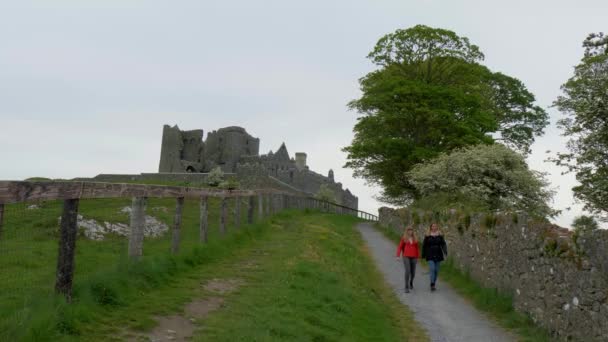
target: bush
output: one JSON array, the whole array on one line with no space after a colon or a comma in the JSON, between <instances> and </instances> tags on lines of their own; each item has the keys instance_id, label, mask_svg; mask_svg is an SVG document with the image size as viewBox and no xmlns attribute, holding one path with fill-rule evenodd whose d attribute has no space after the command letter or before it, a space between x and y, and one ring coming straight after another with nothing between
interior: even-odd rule
<instances>
[{"instance_id":1,"label":"bush","mask_svg":"<svg viewBox=\"0 0 608 342\"><path fill-rule=\"evenodd\" d=\"M314 196L318 199L329 202L336 203L337 203L336 197L334 191L327 186L326 184L322 184L317 192L318 193Z\"/></svg>"},{"instance_id":2,"label":"bush","mask_svg":"<svg viewBox=\"0 0 608 342\"><path fill-rule=\"evenodd\" d=\"M224 178L224 173L221 168L218 166L210 171L207 178L207 181L208 185L215 187L220 185Z\"/></svg>"},{"instance_id":3,"label":"bush","mask_svg":"<svg viewBox=\"0 0 608 342\"><path fill-rule=\"evenodd\" d=\"M433 206L444 205L450 202L455 205L475 206L479 209L500 210L522 210L542 218L553 216L558 212L551 209L547 204L553 195L543 174L529 169L522 155L500 144L482 145L457 150L449 154L444 154L423 164L419 164L407 173L407 177L416 190L418 202L425 202L424 198L432 198Z\"/></svg>"}]
</instances>

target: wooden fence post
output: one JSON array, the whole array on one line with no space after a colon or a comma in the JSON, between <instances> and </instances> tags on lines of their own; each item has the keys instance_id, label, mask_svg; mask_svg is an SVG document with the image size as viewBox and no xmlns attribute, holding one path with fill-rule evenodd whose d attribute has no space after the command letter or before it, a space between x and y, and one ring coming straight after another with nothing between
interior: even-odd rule
<instances>
[{"instance_id":1,"label":"wooden fence post","mask_svg":"<svg viewBox=\"0 0 608 342\"><path fill-rule=\"evenodd\" d=\"M222 196L221 200L221 204L220 221L220 233L221 235L225 235L226 231L226 222L227 216L226 218L227 210L227 198Z\"/></svg>"},{"instance_id":2,"label":"wooden fence post","mask_svg":"<svg viewBox=\"0 0 608 342\"><path fill-rule=\"evenodd\" d=\"M0 204L0 238L2 238L3 230L4 215L5 209L5 205L1 203Z\"/></svg>"},{"instance_id":3,"label":"wooden fence post","mask_svg":"<svg viewBox=\"0 0 608 342\"><path fill-rule=\"evenodd\" d=\"M264 215L264 199L262 194L260 193L259 192L257 196L258 210L258 220L259 220L263 219Z\"/></svg>"},{"instance_id":4,"label":"wooden fence post","mask_svg":"<svg viewBox=\"0 0 608 342\"><path fill-rule=\"evenodd\" d=\"M276 213L276 202L274 193L269 195L269 200L270 214L273 215Z\"/></svg>"},{"instance_id":5,"label":"wooden fence post","mask_svg":"<svg viewBox=\"0 0 608 342\"><path fill-rule=\"evenodd\" d=\"M271 199L271 194L268 194L264 196L265 198L265 200L264 200L266 204L265 209L266 213L265 216L267 217L271 215L272 202Z\"/></svg>"},{"instance_id":6,"label":"wooden fence post","mask_svg":"<svg viewBox=\"0 0 608 342\"><path fill-rule=\"evenodd\" d=\"M208 196L201 196L200 201L200 219L199 234L199 238L201 243L208 243Z\"/></svg>"},{"instance_id":7,"label":"wooden fence post","mask_svg":"<svg viewBox=\"0 0 608 342\"><path fill-rule=\"evenodd\" d=\"M248 224L252 224L253 223L254 213L254 209L255 201L254 196L249 196L248 200L247 217L247 222Z\"/></svg>"},{"instance_id":8,"label":"wooden fence post","mask_svg":"<svg viewBox=\"0 0 608 342\"><path fill-rule=\"evenodd\" d=\"M176 200L176 206L175 210L173 230L171 251L173 254L177 254L179 250L180 238L182 218L184 199L183 197L178 197Z\"/></svg>"},{"instance_id":9,"label":"wooden fence post","mask_svg":"<svg viewBox=\"0 0 608 342\"><path fill-rule=\"evenodd\" d=\"M132 201L131 211L130 226L131 230L129 240L128 253L129 257L136 259L142 256L144 235L146 197L134 197Z\"/></svg>"},{"instance_id":10,"label":"wooden fence post","mask_svg":"<svg viewBox=\"0 0 608 342\"><path fill-rule=\"evenodd\" d=\"M60 233L59 250L57 262L55 290L57 294L63 294L68 302L71 302L73 277L74 273L74 262L77 232L78 227L77 223L79 199L69 199L64 201L60 225Z\"/></svg>"},{"instance_id":11,"label":"wooden fence post","mask_svg":"<svg viewBox=\"0 0 608 342\"><path fill-rule=\"evenodd\" d=\"M240 227L241 219L241 198L238 196L235 197L235 202L234 215L235 215L234 219L235 227L238 228Z\"/></svg>"}]
</instances>

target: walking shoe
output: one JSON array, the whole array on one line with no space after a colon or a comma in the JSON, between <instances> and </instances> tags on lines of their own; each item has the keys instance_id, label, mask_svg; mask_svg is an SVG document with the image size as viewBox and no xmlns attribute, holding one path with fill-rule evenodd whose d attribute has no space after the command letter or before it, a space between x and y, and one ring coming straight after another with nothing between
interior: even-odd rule
<instances>
[{"instance_id":1,"label":"walking shoe","mask_svg":"<svg viewBox=\"0 0 608 342\"><path fill-rule=\"evenodd\" d=\"M410 285L409 288L412 289L413 289L413 281L410 281Z\"/></svg>"},{"instance_id":2,"label":"walking shoe","mask_svg":"<svg viewBox=\"0 0 608 342\"><path fill-rule=\"evenodd\" d=\"M435 284L431 284L431 291L435 291L436 289Z\"/></svg>"},{"instance_id":3,"label":"walking shoe","mask_svg":"<svg viewBox=\"0 0 608 342\"><path fill-rule=\"evenodd\" d=\"M407 288L405 288L405 293L409 293L411 291Z\"/></svg>"}]
</instances>

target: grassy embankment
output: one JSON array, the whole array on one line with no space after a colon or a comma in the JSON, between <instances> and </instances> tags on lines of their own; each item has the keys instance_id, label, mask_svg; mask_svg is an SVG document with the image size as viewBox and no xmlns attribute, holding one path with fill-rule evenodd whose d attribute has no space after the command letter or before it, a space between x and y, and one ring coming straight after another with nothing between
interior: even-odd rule
<instances>
[{"instance_id":1,"label":"grassy embankment","mask_svg":"<svg viewBox=\"0 0 608 342\"><path fill-rule=\"evenodd\" d=\"M520 313L515 310L513 306L513 298L509 295L499 292L497 289L484 287L473 279L468 272L459 269L452 258L450 256L446 261L442 263L439 278L449 284L460 294L471 302L477 309L486 313L501 326L506 329L515 333L521 341L539 342L552 340L548 332L535 324L529 316ZM376 225L376 229L380 230L385 236L397 243L400 237L397 233L390 229ZM422 261L421 263L426 266L426 262Z\"/></svg>"},{"instance_id":2,"label":"grassy embankment","mask_svg":"<svg viewBox=\"0 0 608 342\"><path fill-rule=\"evenodd\" d=\"M145 331L156 324L154 317L180 311L184 304L201 295L201 282L214 278L228 277L244 279L246 285L226 298L226 306L204 321L205 328L197 338L211 338L217 340L249 339L268 340L302 339L331 340L339 339L356 340L422 340L424 335L385 285L364 250L362 242L352 227L356 218L310 213L287 212L238 230L232 226L227 236L221 238L217 232L217 201L210 203L210 243L203 245L198 244L198 203L186 200L182 231L182 247L178 256L169 255L170 234L145 239L144 257L139 263L130 263L126 257L127 239L112 235L101 241L92 241L80 236L77 242L76 268L73 304L67 304L52 292L57 251L57 220L62 209L59 202L40 203L38 209L29 209L24 205L7 205L5 230L0 240L0 340L31 341L63 341L120 339L126 331ZM115 222L127 222L129 216L119 210L129 204L129 200L87 200L81 202L80 212L87 218ZM172 220L174 200L150 200L148 207L149 214L170 225ZM254 268L239 267L248 262L254 262L259 266Z\"/></svg>"}]
</instances>

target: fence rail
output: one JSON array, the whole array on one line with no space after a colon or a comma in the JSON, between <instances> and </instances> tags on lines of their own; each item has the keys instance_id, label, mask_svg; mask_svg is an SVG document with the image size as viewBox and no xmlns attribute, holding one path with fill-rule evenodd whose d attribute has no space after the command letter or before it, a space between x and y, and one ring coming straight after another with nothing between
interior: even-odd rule
<instances>
[{"instance_id":1,"label":"fence rail","mask_svg":"<svg viewBox=\"0 0 608 342\"><path fill-rule=\"evenodd\" d=\"M59 251L57 261L55 281L55 291L65 296L67 300L71 301L74 272L75 247L78 235L79 205L80 200L93 199L131 198L128 243L128 256L133 259L139 259L143 254L144 232L146 224L146 205L149 198L172 198L176 199L172 224L170 228L171 244L170 250L174 255L180 250L182 218L185 199L198 200L199 220L199 242L204 243L208 242L209 222L209 198L216 198L220 199L219 214L219 232L222 236L227 232L228 212L228 199L234 199L234 224L238 229L244 212L247 224L253 224L256 205L259 220L285 209L310 209L339 214L356 216L364 220L378 221L378 216L349 207L315 198L273 189L241 190L209 189L172 186L115 183L89 182L48 182L0 181L0 241L1 243L8 205L25 202L63 200L59 231ZM247 208L243 212L241 206L243 199Z\"/></svg>"}]
</instances>

